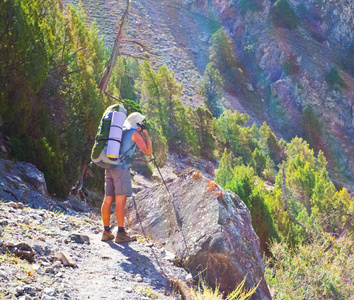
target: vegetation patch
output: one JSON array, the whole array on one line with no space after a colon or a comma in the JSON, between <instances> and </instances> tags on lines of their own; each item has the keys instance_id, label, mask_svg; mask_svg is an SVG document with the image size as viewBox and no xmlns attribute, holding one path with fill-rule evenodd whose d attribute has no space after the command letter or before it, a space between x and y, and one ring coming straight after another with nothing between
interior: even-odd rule
<instances>
[{"instance_id":1,"label":"vegetation patch","mask_svg":"<svg viewBox=\"0 0 354 300\"><path fill-rule=\"evenodd\" d=\"M249 11L254 12L262 10L263 6L255 0L240 0L239 5L240 9L242 14L246 14Z\"/></svg>"},{"instance_id":2,"label":"vegetation patch","mask_svg":"<svg viewBox=\"0 0 354 300\"><path fill-rule=\"evenodd\" d=\"M326 81L330 87L336 90L341 90L342 88L346 88L346 84L345 82L340 75L337 69L333 67L332 67L326 76Z\"/></svg>"},{"instance_id":3,"label":"vegetation patch","mask_svg":"<svg viewBox=\"0 0 354 300\"><path fill-rule=\"evenodd\" d=\"M325 236L318 236L315 234L310 243L303 244L295 249L289 248L286 243L273 243L271 246L272 258L267 261L265 274L265 278L270 287L274 292L273 299L291 299L295 300L306 299L350 299L354 296L353 291L354 258L353 247L353 241L345 237L335 242L331 237Z\"/></svg>"},{"instance_id":4,"label":"vegetation patch","mask_svg":"<svg viewBox=\"0 0 354 300\"><path fill-rule=\"evenodd\" d=\"M271 9L271 12L272 20L275 26L282 27L290 29L294 29L296 28L298 24L298 20L296 16L295 12L291 7L288 0L277 0Z\"/></svg>"}]
</instances>

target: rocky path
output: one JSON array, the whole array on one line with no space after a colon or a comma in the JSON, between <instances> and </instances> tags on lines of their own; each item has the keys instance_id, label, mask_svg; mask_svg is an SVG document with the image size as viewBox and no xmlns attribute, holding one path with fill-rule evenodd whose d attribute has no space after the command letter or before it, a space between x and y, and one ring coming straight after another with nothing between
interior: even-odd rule
<instances>
[{"instance_id":1,"label":"rocky path","mask_svg":"<svg viewBox=\"0 0 354 300\"><path fill-rule=\"evenodd\" d=\"M173 254L163 249L163 245L157 245L140 236L136 242L119 244L112 242L101 242L101 222L96 216L85 214L70 215L60 214L46 210L33 209L17 202L5 202L0 204L0 246L1 250L0 263L0 299L20 299L24 300L39 299L165 299L178 299L178 295L174 293L171 283L171 279L183 282L191 278L186 271L174 265L175 258Z\"/></svg>"}]
</instances>

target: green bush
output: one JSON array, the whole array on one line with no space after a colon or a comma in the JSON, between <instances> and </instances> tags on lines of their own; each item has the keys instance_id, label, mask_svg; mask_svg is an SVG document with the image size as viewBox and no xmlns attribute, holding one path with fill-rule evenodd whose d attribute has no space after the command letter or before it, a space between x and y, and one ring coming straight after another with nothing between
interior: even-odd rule
<instances>
[{"instance_id":1,"label":"green bush","mask_svg":"<svg viewBox=\"0 0 354 300\"><path fill-rule=\"evenodd\" d=\"M339 90L340 88L344 88L346 87L346 83L344 81L341 77L337 69L333 67L332 67L330 71L328 73L326 77L326 81L330 87L335 88L333 89Z\"/></svg>"},{"instance_id":2,"label":"green bush","mask_svg":"<svg viewBox=\"0 0 354 300\"><path fill-rule=\"evenodd\" d=\"M282 27L290 29L294 29L297 27L298 21L298 20L294 11L291 7L288 1L289 0L277 0L271 9L271 14L274 25L278 27Z\"/></svg>"},{"instance_id":3,"label":"green bush","mask_svg":"<svg viewBox=\"0 0 354 300\"><path fill-rule=\"evenodd\" d=\"M235 168L232 176L225 186L222 188L229 189L239 196L244 202L250 211L252 218L252 225L260 240L261 250L269 256L270 252L268 248L269 243L273 240L279 241L280 238L274 224L274 222L264 196L261 188L255 185L256 178L254 175L254 170L250 167L246 167L242 165Z\"/></svg>"},{"instance_id":4,"label":"green bush","mask_svg":"<svg viewBox=\"0 0 354 300\"><path fill-rule=\"evenodd\" d=\"M152 168L149 164L145 163L133 163L132 165L132 169L137 172L148 178L151 178L153 174L153 172Z\"/></svg>"},{"instance_id":5,"label":"green bush","mask_svg":"<svg viewBox=\"0 0 354 300\"><path fill-rule=\"evenodd\" d=\"M30 162L35 165L38 169L44 173L44 175L49 193L53 194L64 199L67 197L69 188L63 172L63 165L60 158L57 154L52 151L52 149L45 138L35 139L34 140L27 138L22 139L12 138L12 154L17 160Z\"/></svg>"},{"instance_id":6,"label":"green bush","mask_svg":"<svg viewBox=\"0 0 354 300\"><path fill-rule=\"evenodd\" d=\"M313 109L309 104L304 110L303 108L302 122L305 132L305 138L309 143L311 147L317 150L318 149L322 139L322 129L323 125L319 119L315 114Z\"/></svg>"},{"instance_id":7,"label":"green bush","mask_svg":"<svg viewBox=\"0 0 354 300\"><path fill-rule=\"evenodd\" d=\"M299 66L297 65L296 64L293 59L290 59L290 60L282 64L282 66L286 75L296 75L299 71Z\"/></svg>"},{"instance_id":8,"label":"green bush","mask_svg":"<svg viewBox=\"0 0 354 300\"><path fill-rule=\"evenodd\" d=\"M305 299L353 299L354 295L353 286L354 262L353 241L346 238L342 238L338 240L325 236L318 236L310 244L301 245L295 250L290 249L285 243L275 243L271 245L272 258L266 263L265 278L271 290L275 291L273 300L282 299L300 300Z\"/></svg>"}]
</instances>

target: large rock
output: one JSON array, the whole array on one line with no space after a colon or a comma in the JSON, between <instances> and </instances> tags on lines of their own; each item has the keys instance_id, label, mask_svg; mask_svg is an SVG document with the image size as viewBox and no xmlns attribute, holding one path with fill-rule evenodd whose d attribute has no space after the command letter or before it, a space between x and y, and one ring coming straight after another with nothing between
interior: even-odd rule
<instances>
[{"instance_id":1,"label":"large rock","mask_svg":"<svg viewBox=\"0 0 354 300\"><path fill-rule=\"evenodd\" d=\"M163 184L141 191L127 204L127 219L130 228L137 232L144 233L157 242L165 243L165 248L177 254L186 264L196 279L200 273L211 285L220 284L220 291L230 292L247 276L246 285L253 288L260 280L261 282L253 299L271 299L267 285L264 279L264 267L259 250L259 239L252 228L250 212L240 198L230 191L224 191L212 181L206 178L197 170L188 169L176 178L167 180L167 185L171 194L169 194Z\"/></svg>"},{"instance_id":2,"label":"large rock","mask_svg":"<svg viewBox=\"0 0 354 300\"><path fill-rule=\"evenodd\" d=\"M1 184L2 188L8 191L11 191L15 198L19 195L23 195L25 190L26 191L30 190L39 194L44 197L49 197L45 180L43 173L36 168L33 164L24 162L18 162L10 161L0 158L0 174Z\"/></svg>"}]
</instances>

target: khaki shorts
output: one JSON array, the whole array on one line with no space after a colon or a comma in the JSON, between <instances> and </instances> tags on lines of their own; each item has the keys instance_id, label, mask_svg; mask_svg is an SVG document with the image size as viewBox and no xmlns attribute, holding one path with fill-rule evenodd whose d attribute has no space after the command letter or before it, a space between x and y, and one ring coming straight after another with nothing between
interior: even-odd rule
<instances>
[{"instance_id":1,"label":"khaki shorts","mask_svg":"<svg viewBox=\"0 0 354 300\"><path fill-rule=\"evenodd\" d=\"M105 196L121 196L119 195L131 196L133 192L130 175L130 168L117 168L113 169L106 169L105 174Z\"/></svg>"}]
</instances>

